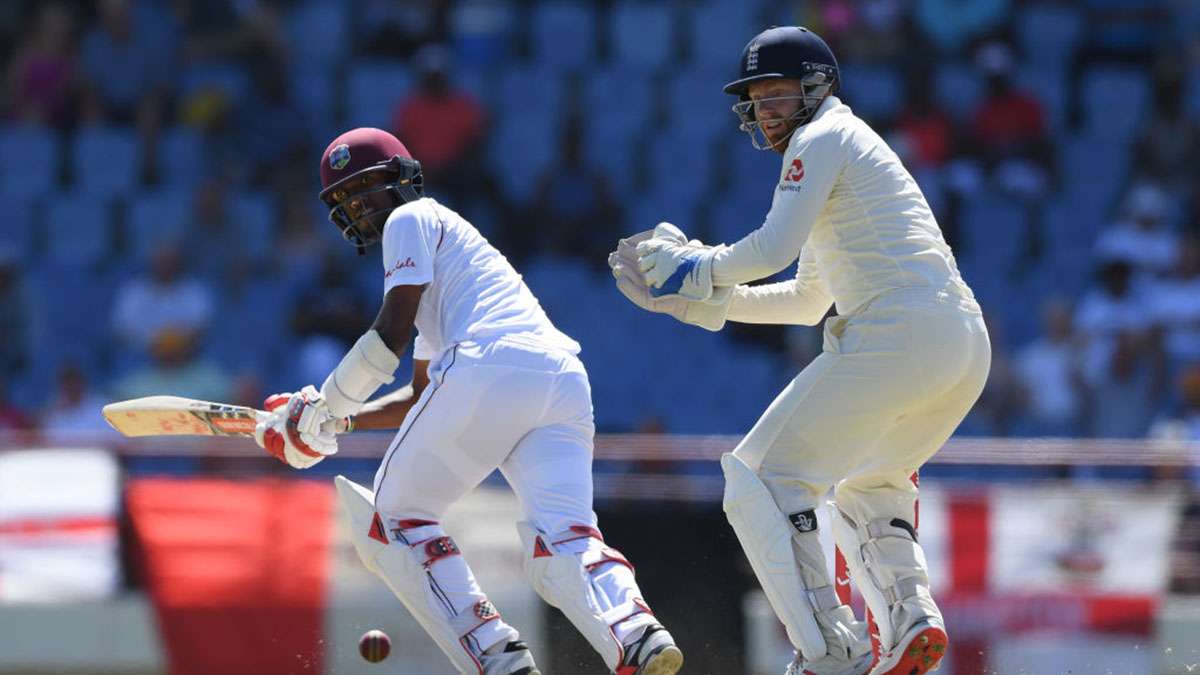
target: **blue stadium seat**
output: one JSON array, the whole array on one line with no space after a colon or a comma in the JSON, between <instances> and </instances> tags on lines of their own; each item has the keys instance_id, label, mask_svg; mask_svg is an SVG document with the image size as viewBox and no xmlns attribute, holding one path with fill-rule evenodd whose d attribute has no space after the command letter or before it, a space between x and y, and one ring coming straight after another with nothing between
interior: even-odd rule
<instances>
[{"instance_id":1,"label":"blue stadium seat","mask_svg":"<svg viewBox=\"0 0 1200 675\"><path fill-rule=\"evenodd\" d=\"M626 0L614 5L609 16L609 41L614 62L653 71L665 66L676 53L675 44L676 37L674 28L677 23L671 6L665 3L651 3L633 2Z\"/></svg>"},{"instance_id":2,"label":"blue stadium seat","mask_svg":"<svg viewBox=\"0 0 1200 675\"><path fill-rule=\"evenodd\" d=\"M0 166L0 194L6 198L27 198L48 195L58 183L59 175L60 140L52 129L30 125L10 125L0 128L0 157L4 158Z\"/></svg>"},{"instance_id":3,"label":"blue stadium seat","mask_svg":"<svg viewBox=\"0 0 1200 675\"><path fill-rule=\"evenodd\" d=\"M955 254L964 277L982 303L992 306L991 312L1003 311L1004 305L1015 301L1011 288L1015 267L1021 255L1028 225L1025 211L1010 199L1001 195L982 194L967 201L959 216L960 242Z\"/></svg>"},{"instance_id":4,"label":"blue stadium seat","mask_svg":"<svg viewBox=\"0 0 1200 675\"><path fill-rule=\"evenodd\" d=\"M498 82L497 102L500 108L499 115L510 116L534 115L543 114L557 116L565 109L566 103L562 75L558 70L540 65L525 67L515 67L503 69Z\"/></svg>"},{"instance_id":5,"label":"blue stadium seat","mask_svg":"<svg viewBox=\"0 0 1200 675\"><path fill-rule=\"evenodd\" d=\"M183 187L174 187L140 194L129 202L125 224L125 249L139 260L146 260L160 244L168 242L181 242L186 235L192 209L193 195L190 189Z\"/></svg>"},{"instance_id":6,"label":"blue stadium seat","mask_svg":"<svg viewBox=\"0 0 1200 675\"><path fill-rule=\"evenodd\" d=\"M1066 126L1068 85L1064 72L1045 69L1030 68L1022 71L1017 85L1024 91L1036 97L1041 103L1045 112L1048 132L1059 138Z\"/></svg>"},{"instance_id":7,"label":"blue stadium seat","mask_svg":"<svg viewBox=\"0 0 1200 675\"><path fill-rule=\"evenodd\" d=\"M32 199L14 197L5 202L5 214L0 220L0 257L9 256L15 257L19 260L29 260L35 256L34 220L34 203Z\"/></svg>"},{"instance_id":8,"label":"blue stadium seat","mask_svg":"<svg viewBox=\"0 0 1200 675\"><path fill-rule=\"evenodd\" d=\"M899 72L894 68L849 65L841 67L842 81L842 91L841 98L860 116L868 120L888 120L898 114L903 103L903 84Z\"/></svg>"},{"instance_id":9,"label":"blue stadium seat","mask_svg":"<svg viewBox=\"0 0 1200 675\"><path fill-rule=\"evenodd\" d=\"M139 138L133 128L117 127L104 128L94 127L84 127L77 133L74 144L72 164L74 184L79 191L101 196L123 196L132 193L139 184L142 165L142 156Z\"/></svg>"},{"instance_id":10,"label":"blue stadium seat","mask_svg":"<svg viewBox=\"0 0 1200 675\"><path fill-rule=\"evenodd\" d=\"M345 57L350 44L346 5L332 0L308 0L291 10L287 19L286 28L291 56L296 62L305 64L306 69L327 70L337 66Z\"/></svg>"},{"instance_id":11,"label":"blue stadium seat","mask_svg":"<svg viewBox=\"0 0 1200 675\"><path fill-rule=\"evenodd\" d=\"M303 111L314 130L325 131L318 136L323 141L326 137L331 138L341 132L336 130L337 96L337 78L334 71L294 66L288 75L291 87L292 101Z\"/></svg>"},{"instance_id":12,"label":"blue stadium seat","mask_svg":"<svg viewBox=\"0 0 1200 675\"><path fill-rule=\"evenodd\" d=\"M205 354L222 367L233 372L251 371L263 375L271 374L286 343L285 331L288 325L288 313L291 307L286 286L278 281L268 278L256 278L253 283L247 283L237 292L222 292L217 294L218 304L215 315L221 318L211 324L205 335ZM248 335L254 336L252 348L247 348Z\"/></svg>"},{"instance_id":13,"label":"blue stadium seat","mask_svg":"<svg viewBox=\"0 0 1200 675\"><path fill-rule=\"evenodd\" d=\"M736 195L735 199L744 200L747 204L756 206L754 212L756 218L764 217L769 209L777 186L780 180L782 164L778 155L772 152L757 150L751 146L749 139L738 131L731 143L729 160L732 168L726 188L731 195Z\"/></svg>"},{"instance_id":14,"label":"blue stadium seat","mask_svg":"<svg viewBox=\"0 0 1200 675\"><path fill-rule=\"evenodd\" d=\"M729 190L715 196L713 203L708 213L709 231L704 233L701 238L708 244L732 244L744 237L761 225L769 209L769 194L766 199L768 203L764 205L762 195L754 195L751 191L743 190L739 191Z\"/></svg>"},{"instance_id":15,"label":"blue stadium seat","mask_svg":"<svg viewBox=\"0 0 1200 675\"><path fill-rule=\"evenodd\" d=\"M465 0L454 4L450 14L450 38L457 64L466 67L485 67L504 60L509 56L513 21L516 11L510 2L498 0Z\"/></svg>"},{"instance_id":16,"label":"blue stadium seat","mask_svg":"<svg viewBox=\"0 0 1200 675\"><path fill-rule=\"evenodd\" d=\"M1084 73L1082 90L1084 117L1084 127L1090 134L1122 141L1131 139L1142 123L1143 116L1150 103L1151 83L1143 71L1131 68L1107 67L1095 67Z\"/></svg>"},{"instance_id":17,"label":"blue stadium seat","mask_svg":"<svg viewBox=\"0 0 1200 675\"><path fill-rule=\"evenodd\" d=\"M173 185L195 184L206 172L207 162L204 136L196 130L180 126L166 130L161 136L157 150L157 165L160 179L164 184Z\"/></svg>"},{"instance_id":18,"label":"blue stadium seat","mask_svg":"<svg viewBox=\"0 0 1200 675\"><path fill-rule=\"evenodd\" d=\"M229 200L230 218L237 226L242 236L241 241L244 247L240 254L252 260L264 260L270 257L274 239L276 211L272 198L268 193L257 191L243 191L232 195Z\"/></svg>"},{"instance_id":19,"label":"blue stadium seat","mask_svg":"<svg viewBox=\"0 0 1200 675\"><path fill-rule=\"evenodd\" d=\"M555 0L551 2L533 3L532 30L533 52L534 61L543 67L560 71L585 68L595 61L595 26L597 22L595 14L589 3L572 0Z\"/></svg>"},{"instance_id":20,"label":"blue stadium seat","mask_svg":"<svg viewBox=\"0 0 1200 675\"><path fill-rule=\"evenodd\" d=\"M1060 139L1058 156L1060 165L1059 172L1064 179L1063 194L1074 203L1080 217L1089 222L1100 223L1115 204L1121 190L1129 176L1130 152L1128 146L1111 136L1084 135Z\"/></svg>"},{"instance_id":21,"label":"blue stadium seat","mask_svg":"<svg viewBox=\"0 0 1200 675\"><path fill-rule=\"evenodd\" d=\"M665 104L669 127L695 137L694 142L706 143L722 137L737 129L738 121L732 109L738 98L724 93L722 88L729 78L727 69L688 69L674 74L667 80L669 97Z\"/></svg>"},{"instance_id":22,"label":"blue stadium seat","mask_svg":"<svg viewBox=\"0 0 1200 675\"><path fill-rule=\"evenodd\" d=\"M649 114L653 100L651 78L646 72L638 68L615 65L590 72L583 82L583 102L590 116L597 117L602 113L606 115L617 114L633 109L640 114Z\"/></svg>"},{"instance_id":23,"label":"blue stadium seat","mask_svg":"<svg viewBox=\"0 0 1200 675\"><path fill-rule=\"evenodd\" d=\"M687 13L690 45L691 63L702 68L722 69L727 73L736 65L743 49L750 39L762 29L755 14L759 8L755 2L731 2L719 0L707 0Z\"/></svg>"},{"instance_id":24,"label":"blue stadium seat","mask_svg":"<svg viewBox=\"0 0 1200 675\"><path fill-rule=\"evenodd\" d=\"M1024 59L1032 66L1032 71L1047 70L1061 73L1066 70L1083 36L1084 18L1081 10L1064 3L1038 3L1029 5L1018 11L1016 22L1018 29L1016 33Z\"/></svg>"},{"instance_id":25,"label":"blue stadium seat","mask_svg":"<svg viewBox=\"0 0 1200 675\"><path fill-rule=\"evenodd\" d=\"M935 98L938 104L959 120L969 119L985 93L984 82L971 66L959 63L949 62L940 66L936 71L934 84Z\"/></svg>"},{"instance_id":26,"label":"blue stadium seat","mask_svg":"<svg viewBox=\"0 0 1200 675\"><path fill-rule=\"evenodd\" d=\"M48 260L52 262L82 268L94 266L105 260L111 254L112 242L112 204L110 200L99 196L76 192L56 195L45 207L45 244Z\"/></svg>"},{"instance_id":27,"label":"blue stadium seat","mask_svg":"<svg viewBox=\"0 0 1200 675\"><path fill-rule=\"evenodd\" d=\"M668 128L665 132L655 135L649 148L652 189L657 198L662 200L664 206L691 211L698 205L702 197L706 197L715 191L715 164L712 160L715 150L711 142Z\"/></svg>"},{"instance_id":28,"label":"blue stadium seat","mask_svg":"<svg viewBox=\"0 0 1200 675\"><path fill-rule=\"evenodd\" d=\"M642 137L648 122L648 115L645 111L637 112L634 106L627 111L616 111L591 116L589 120L583 143L584 158L587 163L604 171L614 188L624 194L636 188L633 159L640 150L633 145Z\"/></svg>"},{"instance_id":29,"label":"blue stadium seat","mask_svg":"<svg viewBox=\"0 0 1200 675\"><path fill-rule=\"evenodd\" d=\"M27 277L30 292L40 299L37 333L43 344L56 344L55 350L34 350L38 352L47 351L53 353L50 359L40 365L41 376L52 378L60 362L66 359L93 369L104 363L110 345L111 331L111 313L115 288L114 278L108 274L97 274L74 265L51 262L31 270Z\"/></svg>"},{"instance_id":30,"label":"blue stadium seat","mask_svg":"<svg viewBox=\"0 0 1200 675\"><path fill-rule=\"evenodd\" d=\"M385 129L390 129L397 106L411 90L414 84L414 73L403 61L371 60L351 63L348 68L345 97L348 105L346 127L360 127L365 126Z\"/></svg>"}]
</instances>

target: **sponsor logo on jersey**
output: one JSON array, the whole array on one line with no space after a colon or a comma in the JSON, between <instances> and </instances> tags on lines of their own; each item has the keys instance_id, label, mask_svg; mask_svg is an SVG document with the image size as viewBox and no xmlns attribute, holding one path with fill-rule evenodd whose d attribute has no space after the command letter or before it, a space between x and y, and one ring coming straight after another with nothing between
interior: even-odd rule
<instances>
[{"instance_id":1,"label":"sponsor logo on jersey","mask_svg":"<svg viewBox=\"0 0 1200 675\"><path fill-rule=\"evenodd\" d=\"M815 510L812 509L788 515L789 520L799 533L810 532L817 530L817 520L815 514Z\"/></svg>"},{"instance_id":2,"label":"sponsor logo on jersey","mask_svg":"<svg viewBox=\"0 0 1200 675\"><path fill-rule=\"evenodd\" d=\"M329 161L331 168L336 170L340 170L347 166L351 158L349 148L347 144L341 144L336 147L330 152Z\"/></svg>"},{"instance_id":3,"label":"sponsor logo on jersey","mask_svg":"<svg viewBox=\"0 0 1200 675\"><path fill-rule=\"evenodd\" d=\"M805 172L801 158L794 159L785 176L784 181L787 182L799 182L803 179Z\"/></svg>"},{"instance_id":4,"label":"sponsor logo on jersey","mask_svg":"<svg viewBox=\"0 0 1200 675\"><path fill-rule=\"evenodd\" d=\"M402 261L397 261L395 265L385 273L385 279L389 278L394 274L406 269L415 269L416 265L411 257L408 257Z\"/></svg>"}]
</instances>

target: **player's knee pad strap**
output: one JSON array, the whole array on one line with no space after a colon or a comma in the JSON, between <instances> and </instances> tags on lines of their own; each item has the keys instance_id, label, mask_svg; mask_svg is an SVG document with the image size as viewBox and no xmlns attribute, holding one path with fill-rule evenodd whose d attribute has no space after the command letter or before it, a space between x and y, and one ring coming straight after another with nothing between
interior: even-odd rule
<instances>
[{"instance_id":1,"label":"player's knee pad strap","mask_svg":"<svg viewBox=\"0 0 1200 675\"><path fill-rule=\"evenodd\" d=\"M836 592L827 584L812 589L805 583L796 554L793 535L796 528L781 511L767 488L753 471L738 456L727 454L720 459L726 482L723 505L726 515L748 558L773 609L785 626L792 644L809 660L816 660L825 655L828 647L814 613L836 601ZM818 548L811 557L823 559ZM815 534L815 521L811 526Z\"/></svg>"},{"instance_id":2,"label":"player's knee pad strap","mask_svg":"<svg viewBox=\"0 0 1200 675\"><path fill-rule=\"evenodd\" d=\"M462 554L437 523L425 521L388 531L373 505L373 495L370 491L339 476L335 481L350 524L353 544L364 564L382 579L439 646L458 670L464 673L483 673L480 657L483 650L501 640L516 640L520 635L502 622L500 614L482 592L469 592L467 605L456 607L434 574L435 567ZM481 640L479 630L491 625L482 632L488 634Z\"/></svg>"},{"instance_id":3,"label":"player's knee pad strap","mask_svg":"<svg viewBox=\"0 0 1200 675\"><path fill-rule=\"evenodd\" d=\"M604 545L598 531L581 525L553 536L542 532L526 521L516 524L524 549L524 570L536 592L547 602L561 611L600 655L610 670L616 671L624 656L624 648L616 636L614 626L638 614L650 613L649 607L638 597L617 603L610 599L602 587L595 582L594 576L607 564L622 565L632 570L632 566L620 552ZM576 554L564 549L570 542L586 540L584 549Z\"/></svg>"}]
</instances>

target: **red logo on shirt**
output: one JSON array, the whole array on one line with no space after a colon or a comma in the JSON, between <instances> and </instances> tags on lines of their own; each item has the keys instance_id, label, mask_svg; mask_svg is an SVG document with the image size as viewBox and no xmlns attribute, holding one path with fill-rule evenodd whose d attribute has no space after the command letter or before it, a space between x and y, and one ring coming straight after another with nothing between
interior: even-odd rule
<instances>
[{"instance_id":1,"label":"red logo on shirt","mask_svg":"<svg viewBox=\"0 0 1200 675\"><path fill-rule=\"evenodd\" d=\"M785 182L797 182L801 181L805 174L803 165L801 159L794 159L787 173L784 178Z\"/></svg>"},{"instance_id":2,"label":"red logo on shirt","mask_svg":"<svg viewBox=\"0 0 1200 675\"><path fill-rule=\"evenodd\" d=\"M385 274L385 279L389 278L390 276L407 268L415 268L416 264L411 257L407 257L404 261L399 261L389 270Z\"/></svg>"}]
</instances>

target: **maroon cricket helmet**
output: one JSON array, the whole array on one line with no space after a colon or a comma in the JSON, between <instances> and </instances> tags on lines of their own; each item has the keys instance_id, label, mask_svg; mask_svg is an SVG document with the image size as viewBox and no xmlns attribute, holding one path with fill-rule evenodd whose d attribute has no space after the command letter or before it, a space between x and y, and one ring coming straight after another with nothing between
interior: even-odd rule
<instances>
[{"instance_id":1,"label":"maroon cricket helmet","mask_svg":"<svg viewBox=\"0 0 1200 675\"><path fill-rule=\"evenodd\" d=\"M333 140L324 151L320 165L322 188L320 198L330 209L330 219L346 239L361 249L380 240L387 217L397 206L421 198L423 182L420 164L412 158L406 147L393 135L380 129L364 127L345 132Z\"/></svg>"}]
</instances>

